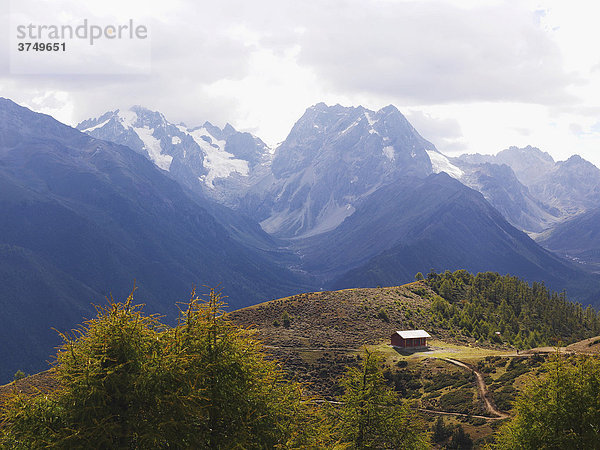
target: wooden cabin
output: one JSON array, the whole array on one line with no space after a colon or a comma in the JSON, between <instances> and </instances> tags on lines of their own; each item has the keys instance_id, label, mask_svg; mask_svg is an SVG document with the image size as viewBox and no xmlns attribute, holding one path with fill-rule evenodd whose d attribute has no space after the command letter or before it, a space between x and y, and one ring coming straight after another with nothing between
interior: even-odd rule
<instances>
[{"instance_id":1,"label":"wooden cabin","mask_svg":"<svg viewBox=\"0 0 600 450\"><path fill-rule=\"evenodd\" d=\"M427 339L432 337L424 330L405 330L403 331L397 331L391 335L391 345L395 347L409 349L414 349L423 348L427 347Z\"/></svg>"}]
</instances>

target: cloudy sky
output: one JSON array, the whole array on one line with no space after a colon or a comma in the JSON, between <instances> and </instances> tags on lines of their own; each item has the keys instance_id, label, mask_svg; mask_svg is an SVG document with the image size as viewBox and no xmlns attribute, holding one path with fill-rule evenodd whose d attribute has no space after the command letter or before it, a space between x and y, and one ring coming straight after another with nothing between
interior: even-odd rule
<instances>
[{"instance_id":1,"label":"cloudy sky","mask_svg":"<svg viewBox=\"0 0 600 450\"><path fill-rule=\"evenodd\" d=\"M467 152L495 153L509 146L535 145L562 160L576 152L600 166L600 29L597 23L600 11L593 1L536 0L506 1L464 0L251 0L158 0L47 0L0 0L0 31L3 42L0 55L0 95L72 125L112 109L138 104L163 112L170 121L195 126L207 120L221 126L228 122L242 130L253 132L272 146L284 139L293 124L308 106L323 101L329 104L360 105L375 109L394 103L415 127L441 151L451 155ZM31 74L15 63L15 23L79 24L84 18L94 23L119 24L131 20L148 26L149 37L138 50L124 39L104 50L101 44L87 47L87 55L66 52L60 56L27 56ZM52 59L64 72L44 64Z\"/></svg>"}]
</instances>

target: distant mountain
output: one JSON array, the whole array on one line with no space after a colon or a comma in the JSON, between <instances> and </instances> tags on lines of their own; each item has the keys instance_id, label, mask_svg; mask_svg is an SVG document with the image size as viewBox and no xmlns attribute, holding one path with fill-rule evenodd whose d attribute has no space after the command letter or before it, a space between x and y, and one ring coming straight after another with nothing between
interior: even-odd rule
<instances>
[{"instance_id":1,"label":"distant mountain","mask_svg":"<svg viewBox=\"0 0 600 450\"><path fill-rule=\"evenodd\" d=\"M567 258L582 264L582 267L586 268L591 271L600 273L600 208L596 208L585 212L565 222L558 225L548 233L539 239L539 243L550 250L555 252Z\"/></svg>"},{"instance_id":2,"label":"distant mountain","mask_svg":"<svg viewBox=\"0 0 600 450\"><path fill-rule=\"evenodd\" d=\"M600 288L597 280L543 249L509 222L528 231L540 232L560 219L561 213L535 198L507 164L495 164L473 155L470 160L448 158L439 152L415 130L395 107L390 106L376 112L360 107L328 106L322 103L309 108L294 126L287 138L275 151L270 173L251 189L240 206L259 221L267 232L287 242L287 246L301 257L297 269L320 279L321 288L386 285L408 281L419 271L466 268L475 272L489 270L519 275L530 281L545 281L556 290L569 288L573 296L588 301ZM534 151L532 159L539 165L550 164L547 154ZM410 247L409 252L398 260L388 255ZM500 155L507 163L511 152ZM475 187L484 197L464 185Z\"/></svg>"},{"instance_id":3,"label":"distant mountain","mask_svg":"<svg viewBox=\"0 0 600 450\"><path fill-rule=\"evenodd\" d=\"M279 237L294 237L315 235L335 228L354 212L356 204L382 186L393 183L406 176L426 176L432 172L432 165L427 152L437 153L434 146L423 138L418 133L395 107L389 106L376 112L360 107L328 106L320 102L307 110L294 126L285 141L276 149L271 168L271 173L250 190L244 201L245 211L253 213L267 232Z\"/></svg>"},{"instance_id":4,"label":"distant mountain","mask_svg":"<svg viewBox=\"0 0 600 450\"><path fill-rule=\"evenodd\" d=\"M571 156L568 160L556 163L550 155L534 147L529 146L524 148L513 147L499 152L496 156L486 155L463 155L453 161L460 166L465 163L473 166L480 165L484 163L505 164L512 168L520 183L527 187L530 195L543 205L542 208L561 221L592 208L600 207L600 170L591 163L577 155ZM543 219L540 223L545 224Z\"/></svg>"},{"instance_id":5,"label":"distant mountain","mask_svg":"<svg viewBox=\"0 0 600 450\"><path fill-rule=\"evenodd\" d=\"M0 219L0 277L9 291L0 307L12 314L0 335L10 346L0 348L0 358L22 345L46 342L36 354L39 362L49 353L50 338L35 331L54 325L62 330L79 321L81 314L90 311L87 304L113 291L118 299L127 294L135 278L139 286L138 296L153 310L169 312L175 301L187 297L193 283L222 284L233 308L306 290L399 284L411 280L417 271L466 269L475 273L488 270L517 275L529 281L544 281L555 290L567 289L571 297L592 302L600 298L599 278L541 248L518 228L537 233L568 216L590 208L597 199L597 168L578 157L557 163L538 149L509 149L496 156L470 155L449 159L422 137L393 105L374 112L362 107L328 106L322 103L309 107L274 153L258 138L227 125L222 129L208 123L196 128L172 124L162 114L139 107L106 113L77 125L83 133L4 100L0 100L0 203L4 214ZM16 369L9 366L0 377L10 376ZM533 173L523 161L531 161ZM38 299L46 292L45 304Z\"/></svg>"},{"instance_id":6,"label":"distant mountain","mask_svg":"<svg viewBox=\"0 0 600 450\"><path fill-rule=\"evenodd\" d=\"M526 186L519 181L511 167L504 163L498 164L484 161L491 158L473 158L480 155L467 155L472 158L454 158L450 159L462 170L462 175L459 179L462 183L483 194L487 201L500 212L509 223L523 231L539 233L556 223L562 218L562 214L558 209L550 207L531 194Z\"/></svg>"},{"instance_id":7,"label":"distant mountain","mask_svg":"<svg viewBox=\"0 0 600 450\"><path fill-rule=\"evenodd\" d=\"M574 215L595 207L600 207L600 170L596 166L577 155L573 155L565 161L557 162L552 172L544 179L532 184L530 190L535 196L551 206L566 212L566 215Z\"/></svg>"},{"instance_id":8,"label":"distant mountain","mask_svg":"<svg viewBox=\"0 0 600 450\"><path fill-rule=\"evenodd\" d=\"M546 177L554 169L555 163L554 159L547 153L535 147L529 146L522 148L512 146L509 148L501 151L496 155L491 155L469 154L460 156L459 159L467 163L476 164L486 163L505 164L512 168L519 180L525 184L535 182Z\"/></svg>"},{"instance_id":9,"label":"distant mountain","mask_svg":"<svg viewBox=\"0 0 600 450\"><path fill-rule=\"evenodd\" d=\"M77 125L77 129L99 139L125 145L145 156L183 185L229 206L235 206L239 198L252 182L255 173L262 174L270 163L271 153L264 142L248 133L237 132L229 123L222 130L208 122L199 127L189 128L183 124L176 125L168 121L162 113L135 106L126 111L117 110L108 112L95 119L88 119Z\"/></svg>"},{"instance_id":10,"label":"distant mountain","mask_svg":"<svg viewBox=\"0 0 600 450\"><path fill-rule=\"evenodd\" d=\"M287 255L254 223L185 190L145 157L124 146L95 139L42 114L37 114L6 99L0 99L0 277L3 287L0 303L4 319L0 328L0 380L6 381L18 368L28 371L38 370L59 340L49 327L65 331L91 313L90 302L102 303L111 292L120 300L128 294L135 280L139 288L135 298L148 304L148 311L175 314L174 303L188 297L194 284L222 285L231 305L237 307L304 290L307 286L284 266ZM241 235L257 237L248 246L239 242ZM236 219L228 228L220 222ZM218 220L212 215L214 211L222 211ZM251 230L242 228L251 223L256 228Z\"/></svg>"},{"instance_id":11,"label":"distant mountain","mask_svg":"<svg viewBox=\"0 0 600 450\"><path fill-rule=\"evenodd\" d=\"M252 217L270 234L280 238L307 237L333 229L354 211L356 204L380 187L408 176L422 177L443 171L478 191L516 227L529 233L539 233L560 221L589 207L589 201L580 206L574 200L582 191L568 182L568 173L564 174L565 184L559 188L546 181L555 176L556 164L550 155L532 147L521 149L512 147L495 155L464 155L458 158L447 158L417 132L395 107L389 106L377 112L361 107L328 106L321 103L309 108L294 126L287 138L273 153L258 137L236 131L229 123L222 130L208 122L196 128L170 123L162 113L135 106L126 111L115 110L80 123L77 128L94 137L125 145L146 156L176 180L191 190Z\"/></svg>"},{"instance_id":12,"label":"distant mountain","mask_svg":"<svg viewBox=\"0 0 600 450\"><path fill-rule=\"evenodd\" d=\"M319 270L325 267L341 267L340 261L355 263L355 267L342 274L332 273L332 280L326 283L327 288L368 287L410 281L417 272L453 270L461 268L474 272L489 271L517 275L529 281L543 281L554 290L567 289L570 296L587 302L600 300L600 278L590 275L543 249L526 235L512 226L477 192L468 188L445 174L440 174L402 186L393 185L381 189L337 230L320 236L302 246L304 266ZM342 247L344 241L353 244Z\"/></svg>"}]
</instances>

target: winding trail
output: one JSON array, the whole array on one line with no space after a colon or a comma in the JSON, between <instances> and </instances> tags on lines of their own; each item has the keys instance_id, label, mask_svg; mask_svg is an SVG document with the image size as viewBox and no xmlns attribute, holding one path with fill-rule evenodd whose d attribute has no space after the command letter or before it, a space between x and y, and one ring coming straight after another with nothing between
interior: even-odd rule
<instances>
[{"instance_id":1,"label":"winding trail","mask_svg":"<svg viewBox=\"0 0 600 450\"><path fill-rule=\"evenodd\" d=\"M438 358L450 363L468 370L473 372L476 378L478 390L480 396L483 400L485 404L486 408L488 412L495 415L501 419L509 418L509 415L497 409L491 400L490 395L482 375L479 371L475 370L472 366L466 364L458 360L447 358Z\"/></svg>"},{"instance_id":2,"label":"winding trail","mask_svg":"<svg viewBox=\"0 0 600 450\"><path fill-rule=\"evenodd\" d=\"M418 408L419 411L441 415L456 416L462 417L479 418L487 420L501 420L506 417L494 417L468 414L455 412L451 412L435 410L423 408Z\"/></svg>"}]
</instances>

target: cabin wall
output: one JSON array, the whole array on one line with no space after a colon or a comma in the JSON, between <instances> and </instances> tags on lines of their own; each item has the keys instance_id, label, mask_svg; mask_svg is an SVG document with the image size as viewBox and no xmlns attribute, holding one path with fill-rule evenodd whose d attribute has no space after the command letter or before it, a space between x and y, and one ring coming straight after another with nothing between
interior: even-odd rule
<instances>
[{"instance_id":1,"label":"cabin wall","mask_svg":"<svg viewBox=\"0 0 600 450\"><path fill-rule=\"evenodd\" d=\"M422 338L404 339L396 333L391 336L391 345L402 348L410 348L427 347L427 338Z\"/></svg>"}]
</instances>

